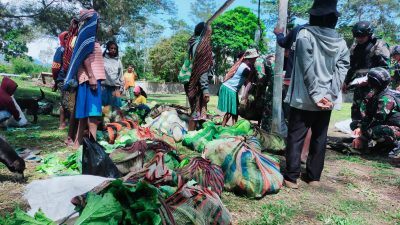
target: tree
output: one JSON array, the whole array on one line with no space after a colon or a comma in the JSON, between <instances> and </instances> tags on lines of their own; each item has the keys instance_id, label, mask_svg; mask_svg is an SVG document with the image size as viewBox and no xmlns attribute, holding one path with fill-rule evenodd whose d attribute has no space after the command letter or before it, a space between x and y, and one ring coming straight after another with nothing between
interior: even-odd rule
<instances>
[{"instance_id":1,"label":"tree","mask_svg":"<svg viewBox=\"0 0 400 225\"><path fill-rule=\"evenodd\" d=\"M3 38L4 44L0 50L5 56L5 60L8 61L15 57L25 57L27 52L28 52L27 41L24 35L24 33L27 31L23 30L11 30L5 34Z\"/></svg>"},{"instance_id":2,"label":"tree","mask_svg":"<svg viewBox=\"0 0 400 225\"><path fill-rule=\"evenodd\" d=\"M213 33L212 34L212 44L214 52L216 55L216 68L217 74L224 74L229 65L227 63L227 58L230 57L234 58L238 53L246 50L250 46L255 43L254 39L256 30L258 29L258 18L249 8L243 7L238 7L234 9L226 12L216 19L212 24ZM260 42L258 47L261 52L266 52L266 46L264 42ZM265 25L261 24L263 30L265 30Z\"/></svg>"},{"instance_id":3,"label":"tree","mask_svg":"<svg viewBox=\"0 0 400 225\"><path fill-rule=\"evenodd\" d=\"M313 2L313 0L289 0L288 5L288 25L289 25L293 24L296 18L306 19L307 21L308 17L308 11L311 7ZM269 18L264 22L270 27L272 27L276 25L276 21L278 20L278 10L279 2L277 1L265 0L261 0L262 14L268 14L267 18ZM252 3L257 4L258 4L258 0L252 0Z\"/></svg>"},{"instance_id":4,"label":"tree","mask_svg":"<svg viewBox=\"0 0 400 225\"><path fill-rule=\"evenodd\" d=\"M190 26L183 20L181 18L180 20L173 18L172 18L168 20L168 24L169 24L171 31L172 29L173 34L175 34L179 32L184 31L190 32L191 30Z\"/></svg>"},{"instance_id":5,"label":"tree","mask_svg":"<svg viewBox=\"0 0 400 225\"><path fill-rule=\"evenodd\" d=\"M353 26L356 22L364 20L369 21L374 25L375 29L375 34L381 37L386 41L393 44L399 41L397 36L400 31L400 26L396 22L400 15L400 5L398 0L382 0L378 1L374 0L340 0L340 7L341 5L340 11L346 13L342 13L342 15L339 19L339 24L341 27L346 26Z\"/></svg>"},{"instance_id":6,"label":"tree","mask_svg":"<svg viewBox=\"0 0 400 225\"><path fill-rule=\"evenodd\" d=\"M3 30L3 27L14 27L23 24L28 24L32 26L43 28L53 36L57 36L61 31L66 30L72 17L78 15L79 7L88 8L93 8L101 15L101 30L99 34L100 40L106 40L114 38L119 35L122 36L126 34L124 31L128 30L138 22L146 22L148 18L152 15L160 13L172 13L176 10L175 5L171 0L138 0L134 1L128 0L70 0L66 1L60 0L34 0L29 1L24 4L20 4L16 1L5 3L0 3L0 30Z\"/></svg>"},{"instance_id":7,"label":"tree","mask_svg":"<svg viewBox=\"0 0 400 225\"><path fill-rule=\"evenodd\" d=\"M144 51L133 47L131 46L130 46L125 49L125 52L122 58L122 62L125 68L130 65L133 65L135 70L137 74L140 79L145 77L144 70L144 61L143 59L144 55Z\"/></svg>"},{"instance_id":8,"label":"tree","mask_svg":"<svg viewBox=\"0 0 400 225\"><path fill-rule=\"evenodd\" d=\"M208 20L213 14L217 9L216 1L214 0L196 0L190 4L190 12L189 16L195 24L204 21L204 22Z\"/></svg>"},{"instance_id":9,"label":"tree","mask_svg":"<svg viewBox=\"0 0 400 225\"><path fill-rule=\"evenodd\" d=\"M190 33L182 31L171 37L167 39L163 39L153 47L150 51L150 59L152 67L153 72L155 76L159 77L164 80L170 82L176 82L179 71L182 65L187 54L187 42L190 37Z\"/></svg>"}]
</instances>

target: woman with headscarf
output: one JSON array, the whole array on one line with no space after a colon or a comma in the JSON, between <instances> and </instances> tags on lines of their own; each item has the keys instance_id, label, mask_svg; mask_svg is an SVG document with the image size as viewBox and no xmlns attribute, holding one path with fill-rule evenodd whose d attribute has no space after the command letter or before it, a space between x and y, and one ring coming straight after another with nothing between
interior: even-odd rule
<instances>
[{"instance_id":1,"label":"woman with headscarf","mask_svg":"<svg viewBox=\"0 0 400 225\"><path fill-rule=\"evenodd\" d=\"M259 55L256 49L248 49L244 54L232 67L225 76L224 81L219 90L218 107L219 110L226 113L223 119L222 126L225 126L231 117L234 125L237 122L238 116L238 92L243 84L244 84L245 80L249 78L251 72L254 71L254 64L256 60Z\"/></svg>"},{"instance_id":2,"label":"woman with headscarf","mask_svg":"<svg viewBox=\"0 0 400 225\"><path fill-rule=\"evenodd\" d=\"M60 95L61 99L59 111L60 111L60 117L59 115L60 122L59 129L64 129L66 126L65 119L65 115L68 108L67 107L68 102L67 101L66 96L66 92L63 88L64 81L65 77L65 73L63 67L63 56L65 49L65 43L68 38L68 33L69 32L65 31L61 33L60 33L59 37L60 45L56 50L55 54L53 58L52 69L52 75L55 83L53 89L55 92L57 89L60 91Z\"/></svg>"},{"instance_id":3,"label":"woman with headscarf","mask_svg":"<svg viewBox=\"0 0 400 225\"><path fill-rule=\"evenodd\" d=\"M191 112L191 116L189 122L189 130L195 130L198 121L202 121L206 120L207 104L209 102L210 96L208 88L208 77L212 68L213 62L211 43L211 35L212 31L210 25L203 22L196 25L193 36L188 40L189 57L193 63L191 76L189 82L185 86L185 91L189 101Z\"/></svg>"},{"instance_id":4,"label":"woman with headscarf","mask_svg":"<svg viewBox=\"0 0 400 225\"><path fill-rule=\"evenodd\" d=\"M123 78L123 68L122 63L119 57L118 47L117 43L113 41L109 41L106 45L106 49L103 54L106 80L102 81L102 104L107 107L110 106L112 107L112 110L118 110L122 106L121 97L121 89L124 85Z\"/></svg>"},{"instance_id":5,"label":"woman with headscarf","mask_svg":"<svg viewBox=\"0 0 400 225\"><path fill-rule=\"evenodd\" d=\"M89 136L96 140L97 125L102 114L101 109L101 88L100 90L101 81L105 79L104 64L101 48L99 43L95 41L98 28L98 13L93 10L82 10L80 13L80 22L82 24L78 33L77 39L72 57L71 64L69 70L75 69L77 75L73 76L68 83L69 86L75 83L71 81L76 79L77 88L77 92L75 110L75 117L79 122L75 137L74 148L78 148L82 141L85 130L88 128L89 132ZM76 48L84 49L82 56L82 51L75 51ZM83 29L84 26L88 29Z\"/></svg>"}]
</instances>

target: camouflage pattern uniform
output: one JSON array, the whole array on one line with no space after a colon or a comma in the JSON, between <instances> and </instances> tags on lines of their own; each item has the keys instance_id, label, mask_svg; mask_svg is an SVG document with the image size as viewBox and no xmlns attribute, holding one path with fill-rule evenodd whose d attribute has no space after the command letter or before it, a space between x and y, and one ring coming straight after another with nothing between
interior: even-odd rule
<instances>
[{"instance_id":1,"label":"camouflage pattern uniform","mask_svg":"<svg viewBox=\"0 0 400 225\"><path fill-rule=\"evenodd\" d=\"M393 67L392 79L390 80L392 81L391 84L392 89L396 90L398 86L399 88L400 86L400 62L396 61L394 66ZM392 58L394 55L400 55L400 45L396 45L392 50L391 54Z\"/></svg>"},{"instance_id":2,"label":"camouflage pattern uniform","mask_svg":"<svg viewBox=\"0 0 400 225\"><path fill-rule=\"evenodd\" d=\"M257 74L257 85L261 86L265 92L260 100L264 106L263 112L261 120L261 128L267 132L271 132L272 120L272 112L273 90L273 64L267 60L264 56L260 56L262 57L258 57L255 63L255 66Z\"/></svg>"},{"instance_id":3,"label":"camouflage pattern uniform","mask_svg":"<svg viewBox=\"0 0 400 225\"><path fill-rule=\"evenodd\" d=\"M398 63L396 63L393 68L394 71L393 72L391 83L391 88L395 90L400 86L400 64Z\"/></svg>"},{"instance_id":4,"label":"camouflage pattern uniform","mask_svg":"<svg viewBox=\"0 0 400 225\"><path fill-rule=\"evenodd\" d=\"M362 102L360 109L362 119L358 121L353 121L350 126L353 130L360 128L363 137L367 138L370 144L369 145L371 148L371 141L378 143L385 143L385 145L394 145L400 137L400 123L399 119L400 115L400 108L397 102L400 94L386 88L390 81L389 73L386 71L387 81L386 86L382 87L383 91L376 91L376 89L371 90L371 91ZM380 74L383 80L385 80L384 75ZM373 70L379 72L378 68Z\"/></svg>"},{"instance_id":5,"label":"camouflage pattern uniform","mask_svg":"<svg viewBox=\"0 0 400 225\"><path fill-rule=\"evenodd\" d=\"M365 76L369 69L376 67L388 68L390 60L390 53L388 45L382 40L372 37L368 43L362 45L354 44L350 49L351 56L350 57L350 68L345 79L344 83L348 85L356 78ZM351 110L351 116L352 120L360 120L362 116L361 117L360 107L363 100L370 91L371 89L367 86L363 86L361 87L356 87L354 90L353 104Z\"/></svg>"}]
</instances>

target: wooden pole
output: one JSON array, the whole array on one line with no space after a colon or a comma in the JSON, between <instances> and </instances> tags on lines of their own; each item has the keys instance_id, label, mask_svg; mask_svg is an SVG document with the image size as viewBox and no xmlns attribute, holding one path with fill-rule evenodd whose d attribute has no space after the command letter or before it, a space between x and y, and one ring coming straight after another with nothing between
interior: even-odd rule
<instances>
[{"instance_id":1,"label":"wooden pole","mask_svg":"<svg viewBox=\"0 0 400 225\"><path fill-rule=\"evenodd\" d=\"M274 75L273 95L273 99L272 122L272 131L277 133L281 133L281 129L282 97L282 89L283 77L284 49L277 44L276 45L276 59ZM279 0L279 7L278 22L277 26L286 30L287 16L288 4L288 0Z\"/></svg>"},{"instance_id":2,"label":"wooden pole","mask_svg":"<svg viewBox=\"0 0 400 225\"><path fill-rule=\"evenodd\" d=\"M227 0L212 16L208 19L206 23L209 24L211 24L213 20L217 18L219 15L223 13L225 9L229 7L234 1L235 0Z\"/></svg>"}]
</instances>

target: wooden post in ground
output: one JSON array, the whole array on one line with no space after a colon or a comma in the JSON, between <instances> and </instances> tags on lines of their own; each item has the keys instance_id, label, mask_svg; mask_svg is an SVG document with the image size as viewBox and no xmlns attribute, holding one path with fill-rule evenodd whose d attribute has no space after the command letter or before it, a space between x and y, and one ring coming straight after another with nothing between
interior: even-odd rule
<instances>
[{"instance_id":1,"label":"wooden post in ground","mask_svg":"<svg viewBox=\"0 0 400 225\"><path fill-rule=\"evenodd\" d=\"M283 73L284 53L284 49L277 44L276 45L276 60L274 72L273 96L272 124L271 128L273 132L281 133L281 125L282 103L282 93ZM279 13L278 22L277 26L286 30L288 4L288 0L279 0Z\"/></svg>"}]
</instances>

